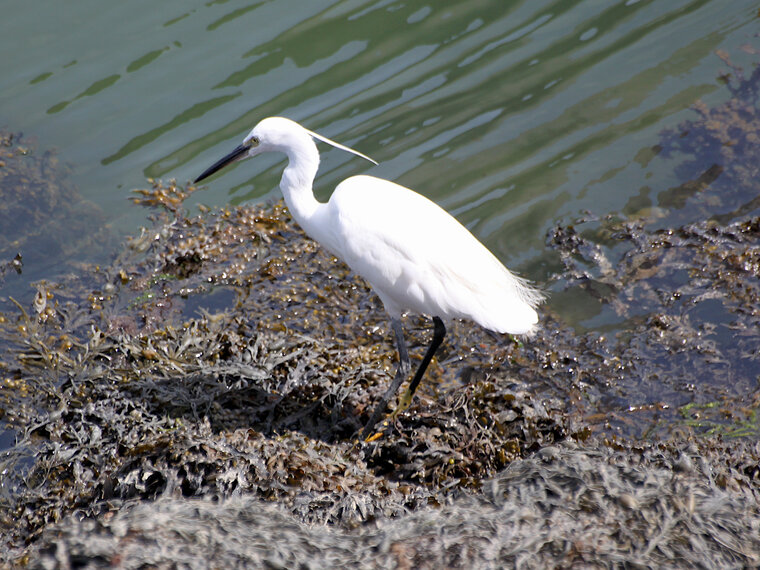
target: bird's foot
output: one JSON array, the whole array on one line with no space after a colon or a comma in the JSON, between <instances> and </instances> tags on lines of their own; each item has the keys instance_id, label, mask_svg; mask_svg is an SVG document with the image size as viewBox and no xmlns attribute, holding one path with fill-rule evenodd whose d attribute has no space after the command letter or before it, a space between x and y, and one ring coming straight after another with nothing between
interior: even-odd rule
<instances>
[{"instance_id":1,"label":"bird's foot","mask_svg":"<svg viewBox=\"0 0 760 570\"><path fill-rule=\"evenodd\" d=\"M412 402L413 394L407 389L402 395L396 408L391 414L389 418L393 420L400 414L404 412L408 409Z\"/></svg>"},{"instance_id":2,"label":"bird's foot","mask_svg":"<svg viewBox=\"0 0 760 570\"><path fill-rule=\"evenodd\" d=\"M363 441L367 443L375 441L383 436L389 427L395 422L398 415L406 411L412 403L413 394L408 390L406 390L400 400L398 405L392 413L388 415L386 419L382 423L379 429L372 433L374 426L369 424L366 426L362 434Z\"/></svg>"},{"instance_id":3,"label":"bird's foot","mask_svg":"<svg viewBox=\"0 0 760 570\"><path fill-rule=\"evenodd\" d=\"M373 434L367 436L364 440L365 443L370 443L375 441L381 438L384 434L384 430L380 429Z\"/></svg>"}]
</instances>

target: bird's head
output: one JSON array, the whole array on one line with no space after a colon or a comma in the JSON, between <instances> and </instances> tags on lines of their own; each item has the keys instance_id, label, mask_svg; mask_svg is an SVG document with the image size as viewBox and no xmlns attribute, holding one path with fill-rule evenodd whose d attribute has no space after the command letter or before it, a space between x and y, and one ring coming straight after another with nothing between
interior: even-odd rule
<instances>
[{"instance_id":1,"label":"bird's head","mask_svg":"<svg viewBox=\"0 0 760 570\"><path fill-rule=\"evenodd\" d=\"M306 129L297 123L289 119L281 117L270 117L262 120L253 128L238 147L204 171L195 181L196 183L204 179L233 162L267 152L282 152L288 154L294 152L305 144L311 144L311 138L316 139L361 157L375 164L378 162L363 154Z\"/></svg>"}]
</instances>

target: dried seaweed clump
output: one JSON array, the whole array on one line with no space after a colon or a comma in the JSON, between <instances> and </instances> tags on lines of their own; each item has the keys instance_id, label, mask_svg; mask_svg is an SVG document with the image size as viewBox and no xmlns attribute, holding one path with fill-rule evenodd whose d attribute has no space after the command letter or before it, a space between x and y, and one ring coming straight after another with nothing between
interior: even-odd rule
<instances>
[{"instance_id":1,"label":"dried seaweed clump","mask_svg":"<svg viewBox=\"0 0 760 570\"><path fill-rule=\"evenodd\" d=\"M46 528L70 514L77 517L108 517L124 505L166 497L250 497L278 503L302 522L335 524L346 528L444 502L454 488L474 488L511 461L568 435L561 398L541 398L497 366L501 359L518 358L524 346L462 325L453 327L449 349L458 365L435 364L422 397L388 429L385 437L369 445L355 439L391 373L395 352L382 308L366 286L296 229L281 206L210 209L190 218L179 206L192 189L157 183L139 199L158 208L153 227L131 240L111 265L97 270L98 288L77 296L82 287L40 282L34 303L0 319L0 333L5 389L0 394L4 422L18 430L16 446L4 455L1 467L7 475L0 493L2 542L6 552L20 555ZM412 322L413 337L421 349L429 333L421 320ZM480 371L463 381L453 373L460 369Z\"/></svg>"},{"instance_id":2,"label":"dried seaweed clump","mask_svg":"<svg viewBox=\"0 0 760 570\"><path fill-rule=\"evenodd\" d=\"M131 503L107 516L84 520L71 518L48 529L30 554L40 567L71 566L104 567L114 565L126 568L171 565L203 568L212 552L215 564L266 567L315 567L332 564L340 567L467 568L626 567L630 566L743 567L760 565L760 514L757 482L760 453L757 443L729 444L686 442L610 447L567 444L547 447L533 456L514 463L485 484L483 494L459 494L442 505L422 507L412 514L353 529L304 525L280 506L264 503L250 496L234 496L224 500L187 500L165 497L153 502Z\"/></svg>"}]
</instances>

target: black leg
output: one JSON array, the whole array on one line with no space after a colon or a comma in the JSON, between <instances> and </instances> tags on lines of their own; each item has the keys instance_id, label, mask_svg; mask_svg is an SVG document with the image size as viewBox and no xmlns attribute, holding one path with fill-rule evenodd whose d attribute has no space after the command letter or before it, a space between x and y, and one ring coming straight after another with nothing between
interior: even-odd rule
<instances>
[{"instance_id":1,"label":"black leg","mask_svg":"<svg viewBox=\"0 0 760 570\"><path fill-rule=\"evenodd\" d=\"M405 394L404 399L408 398L408 406L432 358L444 339L446 333L446 329L442 320L438 317L433 317L434 327L433 339L418 369Z\"/></svg>"},{"instance_id":2,"label":"black leg","mask_svg":"<svg viewBox=\"0 0 760 570\"><path fill-rule=\"evenodd\" d=\"M388 401L395 395L400 385L409 373L411 367L400 321L394 319L392 323L396 336L400 358L399 366L393 381L388 389L379 402L362 433L362 439L367 438L387 406ZM406 409L410 404L413 396L432 358L444 339L446 331L443 321L438 317L433 317L434 327L433 339L408 388L405 392L394 415Z\"/></svg>"}]
</instances>

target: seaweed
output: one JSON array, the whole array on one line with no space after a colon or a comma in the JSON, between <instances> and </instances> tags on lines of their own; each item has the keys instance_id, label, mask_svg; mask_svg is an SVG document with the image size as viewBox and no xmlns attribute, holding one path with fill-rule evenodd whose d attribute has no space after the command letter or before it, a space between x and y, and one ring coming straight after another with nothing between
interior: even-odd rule
<instances>
[{"instance_id":1,"label":"seaweed","mask_svg":"<svg viewBox=\"0 0 760 570\"><path fill-rule=\"evenodd\" d=\"M153 209L151 224L126 241L109 262L32 284L35 294L27 303L10 298L0 320L0 417L16 443L0 455L0 561L36 567L184 565L226 564L312 567L326 564L413 567L756 565L760 563L757 357L760 255L757 244L760 223L751 200L741 199L709 218L680 219L695 212L690 203L708 204L730 170L737 197L753 191L755 182L735 164L700 169L682 188L663 191L664 200L686 197L671 213L656 220L622 214L560 222L547 234L547 245L556 256L555 295L581 299L604 333L570 328L548 306L543 309L541 334L523 341L456 322L409 409L388 422L375 442L359 441L358 433L393 372L395 353L387 319L377 298L347 267L304 236L281 203L205 208L191 215L183 204L196 188L157 181L136 192L134 202ZM422 317L409 316L406 323L412 351L419 358L431 331ZM711 111L688 124L688 132L736 133L709 125L709 120L734 120L739 114ZM737 86L733 98L756 97L756 88ZM701 137L696 147L724 151ZM663 149L673 144L672 134L663 133Z\"/></svg>"}]
</instances>

